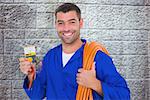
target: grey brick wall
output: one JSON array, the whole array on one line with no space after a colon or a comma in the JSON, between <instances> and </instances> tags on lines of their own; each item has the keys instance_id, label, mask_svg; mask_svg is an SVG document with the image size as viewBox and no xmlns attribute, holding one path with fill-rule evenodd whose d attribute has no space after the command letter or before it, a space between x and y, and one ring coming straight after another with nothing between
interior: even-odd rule
<instances>
[{"instance_id":1,"label":"grey brick wall","mask_svg":"<svg viewBox=\"0 0 150 100\"><path fill-rule=\"evenodd\" d=\"M82 16L85 22L84 27L81 31L81 36L89 40L89 41L94 40L100 42L106 46L110 53L118 70L121 74L127 81L128 84L131 91L131 100L150 100L150 0L0 0L0 64L0 100L24 100L29 99L24 92L22 88L23 80L25 76L19 71L18 58L23 55L23 51L22 46L29 44L33 44L37 46L37 50L38 56L42 57L47 51L49 49L55 46L60 43L55 31L54 26L54 11L57 6L63 2L73 2L77 4L81 8L82 12Z\"/></svg>"}]
</instances>

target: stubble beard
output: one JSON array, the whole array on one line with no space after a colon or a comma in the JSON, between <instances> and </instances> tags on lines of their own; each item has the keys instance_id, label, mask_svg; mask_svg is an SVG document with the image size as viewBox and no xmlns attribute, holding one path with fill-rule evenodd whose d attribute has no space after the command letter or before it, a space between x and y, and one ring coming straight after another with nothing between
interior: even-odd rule
<instances>
[{"instance_id":1,"label":"stubble beard","mask_svg":"<svg viewBox=\"0 0 150 100\"><path fill-rule=\"evenodd\" d=\"M76 33L76 31L74 31L73 34L73 36L69 38L64 38L66 37L59 36L61 40L64 44L68 44L69 45L75 43L80 37L80 33Z\"/></svg>"}]
</instances>

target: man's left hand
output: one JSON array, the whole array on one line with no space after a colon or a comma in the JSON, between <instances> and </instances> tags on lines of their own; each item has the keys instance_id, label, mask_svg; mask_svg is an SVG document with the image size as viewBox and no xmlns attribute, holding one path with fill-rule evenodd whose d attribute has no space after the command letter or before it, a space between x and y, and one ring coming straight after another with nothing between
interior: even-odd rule
<instances>
[{"instance_id":1,"label":"man's left hand","mask_svg":"<svg viewBox=\"0 0 150 100\"><path fill-rule=\"evenodd\" d=\"M83 86L90 88L92 88L93 85L97 79L96 78L96 72L95 67L95 63L93 63L92 68L91 70L85 70L82 68L78 69L77 77L76 80L77 78L77 83Z\"/></svg>"}]
</instances>

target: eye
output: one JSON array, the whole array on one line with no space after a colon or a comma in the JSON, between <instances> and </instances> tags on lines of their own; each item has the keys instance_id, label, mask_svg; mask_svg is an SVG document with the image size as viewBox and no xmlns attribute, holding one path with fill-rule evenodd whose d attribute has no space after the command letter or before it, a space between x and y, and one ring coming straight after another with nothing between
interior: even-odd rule
<instances>
[{"instance_id":1,"label":"eye","mask_svg":"<svg viewBox=\"0 0 150 100\"><path fill-rule=\"evenodd\" d=\"M58 22L59 25L64 24L62 22Z\"/></svg>"},{"instance_id":2,"label":"eye","mask_svg":"<svg viewBox=\"0 0 150 100\"><path fill-rule=\"evenodd\" d=\"M76 23L74 21L70 23Z\"/></svg>"},{"instance_id":3,"label":"eye","mask_svg":"<svg viewBox=\"0 0 150 100\"><path fill-rule=\"evenodd\" d=\"M71 21L70 24L74 24L75 22L76 21Z\"/></svg>"}]
</instances>

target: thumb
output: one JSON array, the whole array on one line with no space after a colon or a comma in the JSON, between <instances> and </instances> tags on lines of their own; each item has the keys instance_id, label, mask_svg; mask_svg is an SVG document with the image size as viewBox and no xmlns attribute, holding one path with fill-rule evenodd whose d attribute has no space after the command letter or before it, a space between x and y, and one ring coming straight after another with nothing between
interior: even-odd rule
<instances>
[{"instance_id":1,"label":"thumb","mask_svg":"<svg viewBox=\"0 0 150 100\"><path fill-rule=\"evenodd\" d=\"M29 71L30 74L34 74L36 70L35 68L35 64L32 63L31 65L31 69Z\"/></svg>"},{"instance_id":2,"label":"thumb","mask_svg":"<svg viewBox=\"0 0 150 100\"><path fill-rule=\"evenodd\" d=\"M92 65L92 70L95 71L95 66L96 62L95 61Z\"/></svg>"},{"instance_id":3,"label":"thumb","mask_svg":"<svg viewBox=\"0 0 150 100\"><path fill-rule=\"evenodd\" d=\"M32 65L33 71L35 74L36 68L35 69L36 64L34 62Z\"/></svg>"}]
</instances>

